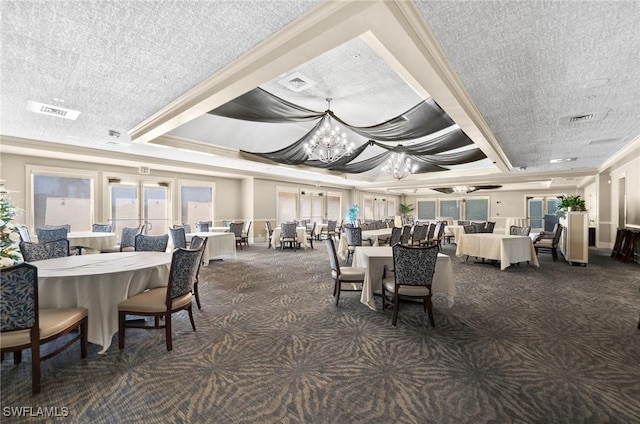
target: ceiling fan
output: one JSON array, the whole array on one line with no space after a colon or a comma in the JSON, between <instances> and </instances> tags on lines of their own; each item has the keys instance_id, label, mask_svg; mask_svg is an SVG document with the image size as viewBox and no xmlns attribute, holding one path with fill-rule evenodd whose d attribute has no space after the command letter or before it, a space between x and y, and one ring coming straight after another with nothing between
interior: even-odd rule
<instances>
[{"instance_id":1,"label":"ceiling fan","mask_svg":"<svg viewBox=\"0 0 640 424\"><path fill-rule=\"evenodd\" d=\"M450 187L430 188L433 190L446 194L465 194L473 192L480 190L487 190L501 188L501 185L481 185L477 186L460 186Z\"/></svg>"}]
</instances>

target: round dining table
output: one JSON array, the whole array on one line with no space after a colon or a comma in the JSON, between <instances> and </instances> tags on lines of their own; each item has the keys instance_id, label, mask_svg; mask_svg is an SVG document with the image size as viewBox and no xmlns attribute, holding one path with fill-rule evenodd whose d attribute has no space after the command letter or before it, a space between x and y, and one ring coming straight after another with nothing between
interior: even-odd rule
<instances>
[{"instance_id":1,"label":"round dining table","mask_svg":"<svg viewBox=\"0 0 640 424\"><path fill-rule=\"evenodd\" d=\"M112 253L70 256L31 262L38 270L38 286L39 308L83 307L88 309L88 341L102 346L100 353L105 353L110 346L113 335L118 332L118 303L147 289L167 286L173 254L162 252L120 252Z\"/></svg>"}]
</instances>

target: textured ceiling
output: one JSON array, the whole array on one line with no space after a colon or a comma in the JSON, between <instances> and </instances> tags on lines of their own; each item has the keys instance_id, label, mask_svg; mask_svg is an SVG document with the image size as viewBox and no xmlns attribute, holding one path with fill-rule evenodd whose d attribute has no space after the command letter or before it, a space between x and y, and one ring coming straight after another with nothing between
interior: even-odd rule
<instances>
[{"instance_id":1,"label":"textured ceiling","mask_svg":"<svg viewBox=\"0 0 640 424\"><path fill-rule=\"evenodd\" d=\"M0 134L105 149L110 129L125 133L282 30L318 5L320 1L192 1L1 1L1 26L0 86L1 98ZM574 169L592 169L640 135L640 38L636 29L640 18L640 2L635 1L416 1L415 5L510 164L534 173ZM330 109L353 125L372 125L399 114L432 93L417 90L357 36L317 57L310 56L285 74L300 73L317 83L303 92L293 92L277 82L286 75L259 81L245 90L259 86L294 103L316 110L326 109L325 97L334 98ZM257 142L275 146L287 137L261 124L229 123L218 117L203 115L173 130L169 134L211 144L250 150ZM29 99L81 111L77 122L26 112ZM165 149L143 144L134 151L154 157L171 156ZM564 123L561 118L594 113L593 121L574 124ZM571 164L549 164L550 158L577 157ZM290 129L293 135L305 133L309 126L298 124ZM584 88L593 80L607 80L601 87ZM388 22L371 22L371 26L392 24ZM368 3L353 2L364 10ZM194 154L193 163L203 160Z\"/></svg>"}]
</instances>

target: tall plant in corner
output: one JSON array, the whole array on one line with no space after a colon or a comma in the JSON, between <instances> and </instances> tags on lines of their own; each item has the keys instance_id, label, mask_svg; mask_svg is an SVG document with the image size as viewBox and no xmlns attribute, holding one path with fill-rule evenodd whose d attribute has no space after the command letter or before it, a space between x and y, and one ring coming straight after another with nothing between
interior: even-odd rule
<instances>
[{"instance_id":1,"label":"tall plant in corner","mask_svg":"<svg viewBox=\"0 0 640 424\"><path fill-rule=\"evenodd\" d=\"M403 203L399 204L399 211L402 216L405 216L409 214L414 210L414 206L411 204L401 204Z\"/></svg>"},{"instance_id":2,"label":"tall plant in corner","mask_svg":"<svg viewBox=\"0 0 640 424\"><path fill-rule=\"evenodd\" d=\"M0 268L11 266L22 260L17 250L17 244L19 237L17 231L12 222L15 217L16 212L16 208L6 196L5 194L0 194Z\"/></svg>"}]
</instances>

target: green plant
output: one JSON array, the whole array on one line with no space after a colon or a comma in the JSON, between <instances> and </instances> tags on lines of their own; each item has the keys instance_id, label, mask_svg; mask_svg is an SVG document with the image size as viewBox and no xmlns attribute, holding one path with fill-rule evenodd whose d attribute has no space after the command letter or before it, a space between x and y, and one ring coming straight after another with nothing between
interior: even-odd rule
<instances>
[{"instance_id":1,"label":"green plant","mask_svg":"<svg viewBox=\"0 0 640 424\"><path fill-rule=\"evenodd\" d=\"M16 208L6 196L3 193L0 197L0 268L13 265L20 261L21 257L19 256L16 248L19 237L17 231L12 222L15 217L16 212Z\"/></svg>"},{"instance_id":2,"label":"green plant","mask_svg":"<svg viewBox=\"0 0 640 424\"><path fill-rule=\"evenodd\" d=\"M403 203L399 204L399 211L402 216L405 216L409 214L414 210L414 206L411 204L401 204Z\"/></svg>"},{"instance_id":3,"label":"green plant","mask_svg":"<svg viewBox=\"0 0 640 424\"><path fill-rule=\"evenodd\" d=\"M558 197L559 201L557 204L557 210L556 215L562 218L566 217L566 214L571 207L571 211L586 211L585 201L579 197L581 195L562 195Z\"/></svg>"},{"instance_id":4,"label":"green plant","mask_svg":"<svg viewBox=\"0 0 640 424\"><path fill-rule=\"evenodd\" d=\"M358 216L359 211L359 207L357 204L353 204L347 211L347 216L348 220L351 224L355 224L355 222Z\"/></svg>"}]
</instances>

